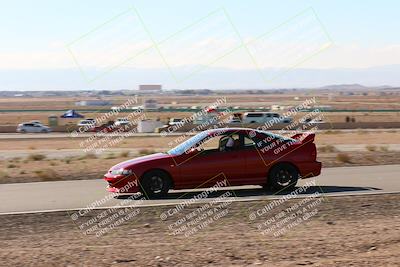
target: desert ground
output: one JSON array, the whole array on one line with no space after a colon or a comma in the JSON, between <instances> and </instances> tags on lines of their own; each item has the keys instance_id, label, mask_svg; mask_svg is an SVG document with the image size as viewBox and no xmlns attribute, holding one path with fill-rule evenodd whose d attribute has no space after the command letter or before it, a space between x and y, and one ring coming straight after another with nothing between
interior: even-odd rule
<instances>
[{"instance_id":1,"label":"desert ground","mask_svg":"<svg viewBox=\"0 0 400 267\"><path fill-rule=\"evenodd\" d=\"M84 179L100 179L108 168L122 161L139 156L159 152L165 152L172 148L169 144L177 145L176 141L179 136L168 136L162 137L158 136L144 137L129 137L98 154L93 150L86 152L84 150L90 142L87 142L88 138L56 138L34 139L0 139L0 150L2 154L0 158L0 183L30 182ZM328 130L317 133L315 141L318 149L318 160L322 162L324 167L395 164L400 164L400 130L374 131L357 130L353 131L332 131Z\"/></svg>"},{"instance_id":2,"label":"desert ground","mask_svg":"<svg viewBox=\"0 0 400 267\"><path fill-rule=\"evenodd\" d=\"M400 219L398 211L400 207L400 194L388 194L374 196L324 197L313 210L312 216L282 232L260 232L259 223L263 223L269 217L264 217L257 221L248 220L250 213L266 206L270 201L244 202L233 202L225 207L226 214L192 235L172 232L168 226L176 222L172 218L162 221L159 216L170 207L142 207L134 217L105 234L97 236L93 233L84 233L72 221L68 212L5 215L1 217L3 224L7 226L0 228L0 266L36 266L39 259L42 266L202 266L328 266L397 266L400 248ZM301 199L294 199L284 203L270 214L280 212L300 203ZM198 208L195 204L180 211L186 215ZM96 211L87 216L88 221L103 211Z\"/></svg>"},{"instance_id":3,"label":"desert ground","mask_svg":"<svg viewBox=\"0 0 400 267\"><path fill-rule=\"evenodd\" d=\"M97 153L93 150L86 150L93 141L86 134L75 138L29 138L17 139L4 137L0 137L0 183L25 182L80 179L98 179L114 164L133 157L158 152L165 152L187 138L168 135L163 137L159 136L142 137L134 136L125 138L109 147L101 153ZM377 93L373 91L348 95L338 92L306 92L299 94L295 92L264 94L216 94L204 96L164 95L140 96L136 99L139 105L146 99L156 99L161 106L186 107L206 107L221 98L226 98L226 106L238 106L251 108L266 107L276 104L287 106L298 105L307 99L316 96L316 104L339 109L369 109L376 110L399 109L400 98L396 92ZM367 165L394 164L400 163L400 129L382 129L370 130L364 129L340 130L330 129L317 132L315 141L318 148L318 160L322 161L324 167ZM78 108L87 117L96 118L103 115L106 107L75 107L75 101L99 99L91 96L79 97L42 96L44 97L0 97L0 125L16 125L22 121L39 120L46 124L49 114L61 115L63 110ZM324 119L327 123L334 122L345 122L347 117L353 118L358 122L400 122L400 112L323 112ZM147 118L152 119L158 118L165 122L171 117L182 118L191 116L194 112L170 112L153 111L145 113ZM112 102L116 106L124 103L133 96L105 96L101 99ZM75 124L79 119L59 119L59 124ZM126 116L125 112L114 116L109 119ZM295 116L295 121L305 114L300 113ZM84 111L90 109L98 112Z\"/></svg>"},{"instance_id":4,"label":"desert ground","mask_svg":"<svg viewBox=\"0 0 400 267\"><path fill-rule=\"evenodd\" d=\"M301 199L293 199L283 203L265 215L252 220L249 215L269 205L272 200L237 202L226 201L219 204L223 209L211 224L202 224L200 231L190 231L188 235L171 231L170 226L179 222L173 217L161 221L160 216L172 207L166 206L131 208L135 213L132 218L101 235L83 231L71 215L75 211L43 212L28 214L1 215L2 224L7 226L0 228L0 266L37 266L39 261L41 266L201 266L387 266L397 266L400 255L399 214L400 193L389 194L330 197L316 197L305 214L297 208L302 219L300 223L280 224L271 232L262 229L270 219L303 203ZM131 158L157 152L164 152L178 144L176 135L158 136L133 136L125 138L100 153L85 150L92 142L87 134L74 137L52 137L57 133L50 133L47 138L36 138L25 135L22 139L6 133L0 135L0 184L67 180L100 179L112 165ZM318 150L318 159L325 167L400 164L400 129L355 129L346 130L329 129L317 131L315 140ZM318 105L328 105L343 111L337 112L323 112L326 122L345 122L348 116L359 122L400 122L400 112L383 110L396 110L400 108L398 92L383 94L370 92L348 95L338 92L332 95L321 92L317 94ZM49 115L61 115L63 110L76 109L75 101L99 99L95 97L20 97L0 98L0 126L15 126L20 122L38 120L46 123ZM227 106L244 106L250 109L276 104L292 106L300 103L314 94L308 93L295 100L298 92L280 94L242 95L226 95ZM152 96L160 105L187 107L195 106L204 107L214 102L219 96L167 96ZM172 117L181 118L191 116L193 112L147 112L147 118L165 121ZM87 118L95 118L104 114L104 107L78 107ZM180 215L187 216L202 208L199 204L193 204L180 211ZM95 210L82 217L89 221L103 216L104 210ZM122 104L127 98L122 96L106 96L102 99L113 101L113 105ZM77 120L59 120L60 124L76 124ZM345 111L351 109L375 110L355 112ZM141 96L138 104L150 96ZM116 209L112 212L129 212ZM110 119L126 116L121 114Z\"/></svg>"},{"instance_id":5,"label":"desert ground","mask_svg":"<svg viewBox=\"0 0 400 267\"><path fill-rule=\"evenodd\" d=\"M305 90L300 92L291 92L264 94L227 94L193 95L189 96L169 94L163 95L132 96L104 96L100 99L112 102L114 106L122 105L130 99L135 99L137 106L142 105L145 99L155 99L160 107L205 107L223 98L227 102L220 106L229 107L244 107L249 110L273 105L290 106L296 106L308 99L315 97L315 106L329 106L343 111L339 112L324 112L325 120L329 122L344 122L347 115L353 118L358 122L377 122L386 121L391 122L400 121L400 113L391 111L385 112L383 110L400 110L400 100L399 91L378 93L371 91L354 93L354 95L347 95L342 92L309 91ZM42 96L44 97L0 97L0 125L16 125L22 122L33 120L39 120L46 124L50 115L60 116L66 109L77 109L88 118L95 118L102 115L110 106L76 106L74 102L86 100L99 100L99 97L88 96L75 97ZM190 116L193 112L146 112L148 119L154 119L158 118L165 121L169 118L182 118ZM59 119L59 125L74 124L79 120L73 119ZM380 112L348 112L344 110L380 110ZM119 117L124 116L122 112ZM109 118L116 119L117 116ZM304 114L299 113L299 117Z\"/></svg>"}]
</instances>

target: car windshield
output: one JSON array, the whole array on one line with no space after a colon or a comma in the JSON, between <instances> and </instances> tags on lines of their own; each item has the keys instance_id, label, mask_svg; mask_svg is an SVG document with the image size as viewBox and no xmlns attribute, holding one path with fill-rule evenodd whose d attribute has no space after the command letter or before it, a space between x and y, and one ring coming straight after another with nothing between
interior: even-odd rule
<instances>
[{"instance_id":1,"label":"car windshield","mask_svg":"<svg viewBox=\"0 0 400 267\"><path fill-rule=\"evenodd\" d=\"M184 152L188 150L196 144L198 143L206 137L208 136L208 132L206 131L204 131L194 136L177 146L167 152L168 154L173 155L180 155L184 153Z\"/></svg>"}]
</instances>

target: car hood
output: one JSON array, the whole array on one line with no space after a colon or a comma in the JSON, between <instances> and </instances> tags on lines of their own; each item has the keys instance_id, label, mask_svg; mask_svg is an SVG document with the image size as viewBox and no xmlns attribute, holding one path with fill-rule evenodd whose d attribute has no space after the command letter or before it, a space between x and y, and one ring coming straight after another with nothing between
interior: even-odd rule
<instances>
[{"instance_id":1,"label":"car hood","mask_svg":"<svg viewBox=\"0 0 400 267\"><path fill-rule=\"evenodd\" d=\"M137 164L150 161L155 160L166 158L170 158L171 157L169 154L163 153L157 153L148 155L145 156L139 157L129 160L122 162L112 167L110 170L114 170L123 168L127 168L135 164Z\"/></svg>"}]
</instances>

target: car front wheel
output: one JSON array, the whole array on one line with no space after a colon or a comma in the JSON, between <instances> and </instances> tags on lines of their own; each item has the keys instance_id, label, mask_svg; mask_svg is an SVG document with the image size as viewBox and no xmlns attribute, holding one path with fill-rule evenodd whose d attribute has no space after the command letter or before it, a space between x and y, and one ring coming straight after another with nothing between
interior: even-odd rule
<instances>
[{"instance_id":1,"label":"car front wheel","mask_svg":"<svg viewBox=\"0 0 400 267\"><path fill-rule=\"evenodd\" d=\"M158 170L154 170L144 174L141 180L141 190L143 195L148 199L152 199L161 198L167 196L168 190L170 189L171 185L171 181L169 176L165 172Z\"/></svg>"},{"instance_id":2,"label":"car front wheel","mask_svg":"<svg viewBox=\"0 0 400 267\"><path fill-rule=\"evenodd\" d=\"M272 188L274 190L289 190L293 189L296 185L297 181L299 178L299 173L296 167L292 165L287 163L283 163L275 166L271 169L268 176L267 185L268 188Z\"/></svg>"}]
</instances>

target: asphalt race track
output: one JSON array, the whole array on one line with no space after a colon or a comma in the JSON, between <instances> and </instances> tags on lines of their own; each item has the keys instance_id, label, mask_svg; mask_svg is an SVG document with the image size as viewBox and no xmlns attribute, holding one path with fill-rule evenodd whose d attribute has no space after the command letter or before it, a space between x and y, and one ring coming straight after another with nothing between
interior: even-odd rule
<instances>
[{"instance_id":1,"label":"asphalt race track","mask_svg":"<svg viewBox=\"0 0 400 267\"><path fill-rule=\"evenodd\" d=\"M106 200L103 205L97 207L109 207L120 205L124 201L129 205L149 206L166 205L175 205L198 194L202 190L172 191L166 199L141 201L127 200L129 196L107 197L106 184L101 178L97 180L86 180L6 184L0 185L0 214L23 213L82 209L97 201ZM380 166L368 166L328 168L322 170L322 174L318 177L302 180L297 184L300 186L315 179L316 185L310 187L302 196L318 191L329 196L368 194L379 194L400 192L400 165L382 165ZM240 187L223 188L234 193L235 197L234 201L250 201L262 199L282 198L285 193L275 194L268 192L257 186L244 186ZM216 195L212 195L203 201L209 201L223 193L218 191Z\"/></svg>"}]
</instances>

